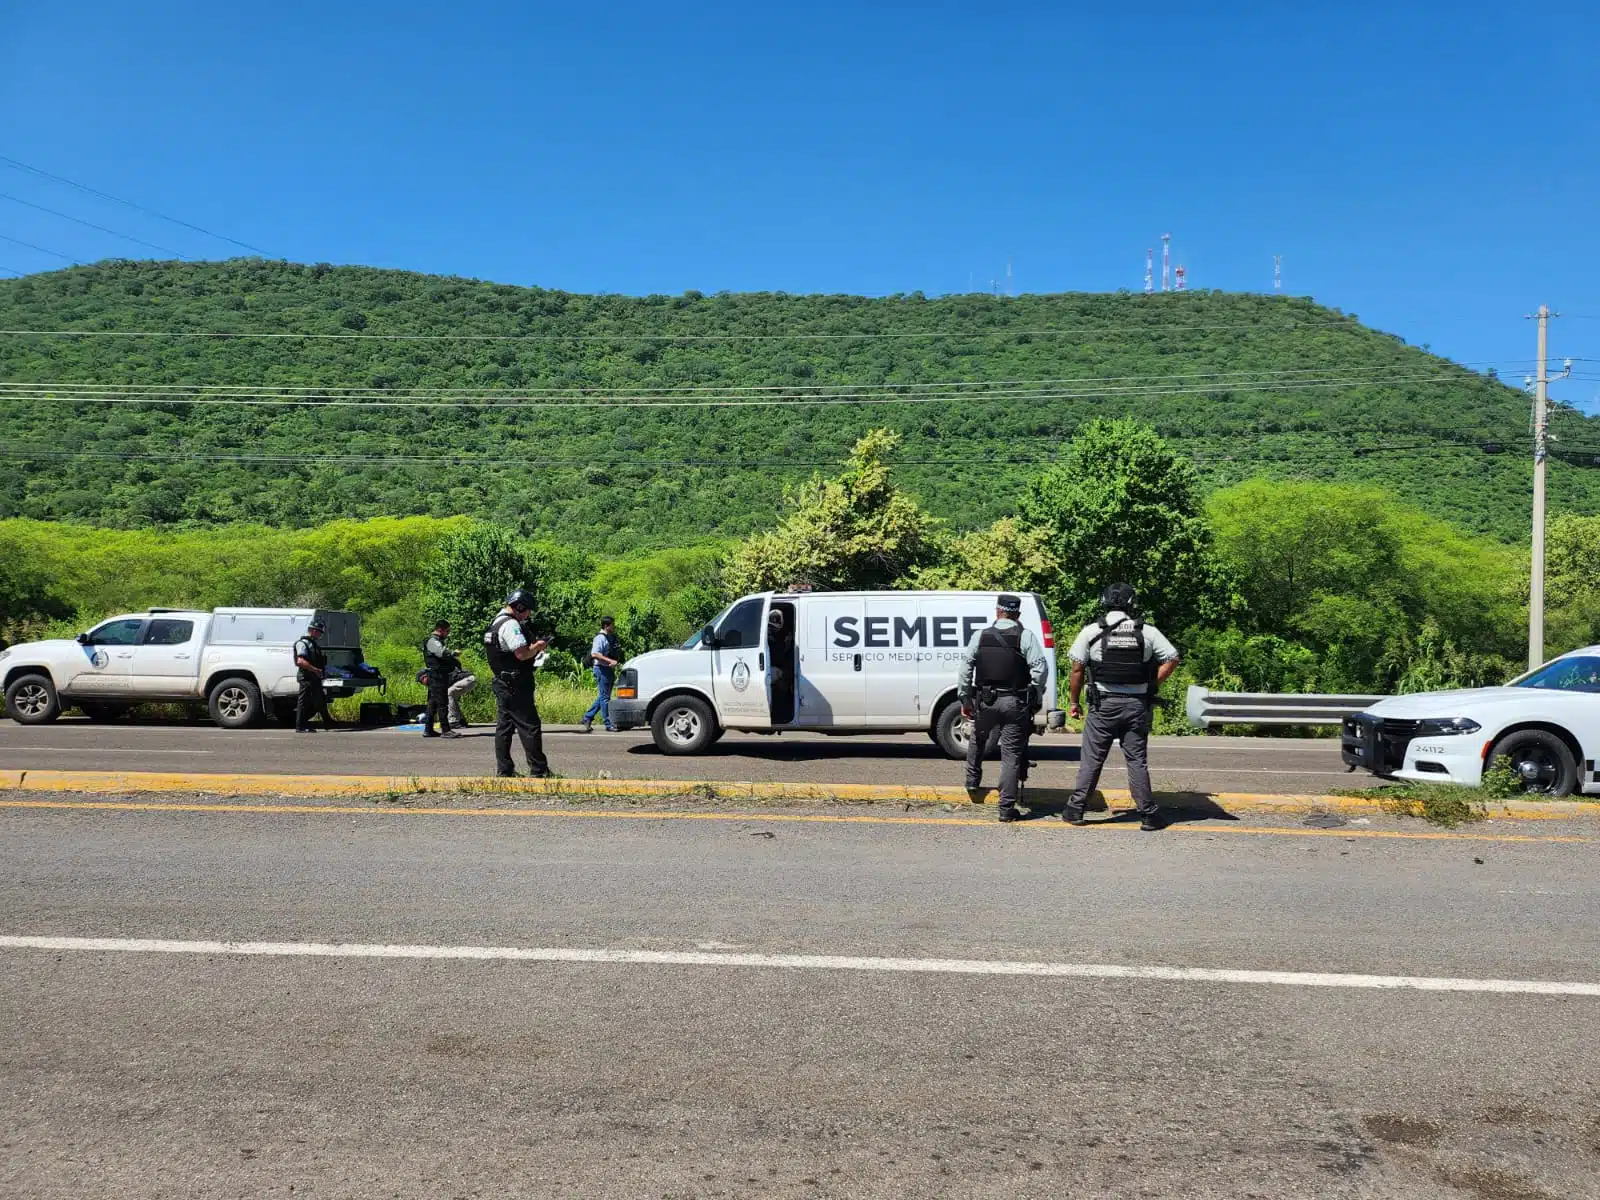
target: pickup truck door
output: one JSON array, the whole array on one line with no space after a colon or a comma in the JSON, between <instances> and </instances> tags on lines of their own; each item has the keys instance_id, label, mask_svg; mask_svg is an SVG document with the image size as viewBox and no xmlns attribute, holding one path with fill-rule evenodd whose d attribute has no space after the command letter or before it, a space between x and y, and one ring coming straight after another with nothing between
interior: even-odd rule
<instances>
[{"instance_id":1,"label":"pickup truck door","mask_svg":"<svg viewBox=\"0 0 1600 1200\"><path fill-rule=\"evenodd\" d=\"M79 646L83 659L80 667L67 682L66 690L73 695L100 695L124 693L129 690L134 650L146 621L138 616L110 620L90 631L85 642Z\"/></svg>"},{"instance_id":2,"label":"pickup truck door","mask_svg":"<svg viewBox=\"0 0 1600 1200\"><path fill-rule=\"evenodd\" d=\"M185 696L196 694L199 666L200 645L204 634L204 625L191 617L159 617L149 620L133 650L131 676L131 691L145 695Z\"/></svg>"}]
</instances>

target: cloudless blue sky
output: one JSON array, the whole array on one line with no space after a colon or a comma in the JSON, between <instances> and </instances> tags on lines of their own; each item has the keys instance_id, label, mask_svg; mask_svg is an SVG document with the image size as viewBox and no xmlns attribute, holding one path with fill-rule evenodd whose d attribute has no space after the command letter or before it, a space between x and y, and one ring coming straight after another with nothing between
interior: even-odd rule
<instances>
[{"instance_id":1,"label":"cloudless blue sky","mask_svg":"<svg viewBox=\"0 0 1600 1200\"><path fill-rule=\"evenodd\" d=\"M1518 378L1533 353L1534 329L1521 317L1543 300L1574 315L1553 325L1552 352L1600 359L1597 229L1600 212L1600 8L1586 2L1273 5L1271 14L1205 16L1201 5L887 3L637 4L207 3L7 5L0 42L0 153L295 260L371 264L584 291L948 292L987 287L1012 257L1017 291L1140 289L1146 250L1167 230L1194 287L1270 291L1273 253L1283 254L1285 286L1465 362L1497 361ZM0 165L0 191L200 258L245 251ZM0 233L83 260L157 253L2 199ZM0 265L25 272L62 265L52 257L0 239ZM1600 382L1571 382L1553 394L1590 405Z\"/></svg>"}]
</instances>

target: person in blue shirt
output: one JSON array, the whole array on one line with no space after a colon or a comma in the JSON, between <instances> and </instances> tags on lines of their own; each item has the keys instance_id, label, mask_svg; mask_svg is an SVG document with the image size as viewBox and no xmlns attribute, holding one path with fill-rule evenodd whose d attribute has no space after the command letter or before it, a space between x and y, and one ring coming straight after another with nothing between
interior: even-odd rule
<instances>
[{"instance_id":1,"label":"person in blue shirt","mask_svg":"<svg viewBox=\"0 0 1600 1200\"><path fill-rule=\"evenodd\" d=\"M592 732L594 717L600 716L606 731L615 732L609 713L609 704L620 654L620 643L616 636L614 618L607 616L602 619L600 632L594 638L589 657L597 689L596 699L582 718L582 733Z\"/></svg>"}]
</instances>

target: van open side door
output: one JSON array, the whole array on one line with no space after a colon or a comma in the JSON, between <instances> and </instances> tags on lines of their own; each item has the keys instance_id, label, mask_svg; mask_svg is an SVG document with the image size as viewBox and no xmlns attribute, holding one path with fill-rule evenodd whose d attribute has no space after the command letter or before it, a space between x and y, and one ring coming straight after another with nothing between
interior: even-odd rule
<instances>
[{"instance_id":1,"label":"van open side door","mask_svg":"<svg viewBox=\"0 0 1600 1200\"><path fill-rule=\"evenodd\" d=\"M722 723L730 728L763 729L771 727L768 687L769 662L766 641L768 595L745 598L733 605L716 628L714 645L712 649L714 694Z\"/></svg>"}]
</instances>

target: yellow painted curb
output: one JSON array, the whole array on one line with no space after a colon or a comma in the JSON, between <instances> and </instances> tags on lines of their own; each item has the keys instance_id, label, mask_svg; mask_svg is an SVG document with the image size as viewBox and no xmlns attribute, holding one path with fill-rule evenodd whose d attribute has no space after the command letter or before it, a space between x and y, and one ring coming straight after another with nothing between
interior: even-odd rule
<instances>
[{"instance_id":1,"label":"yellow painted curb","mask_svg":"<svg viewBox=\"0 0 1600 1200\"><path fill-rule=\"evenodd\" d=\"M930 785L836 784L661 780L482 778L450 776L406 776L0 770L0 791L112 793L196 793L230 796L342 797L416 793L572 799L652 797L734 801L757 800L994 804L998 797L993 788L974 798L962 787ZM1294 794L1157 792L1164 808L1192 811L1215 810L1217 816L1254 812L1292 814L1323 810L1347 813L1383 812L1380 798ZM1523 819L1557 819L1600 814L1600 804L1564 801L1503 801L1489 804L1490 816ZM1029 788L1028 800L1057 807L1070 796L1069 788ZM1108 804L1128 803L1132 797L1126 789L1100 789Z\"/></svg>"}]
</instances>

